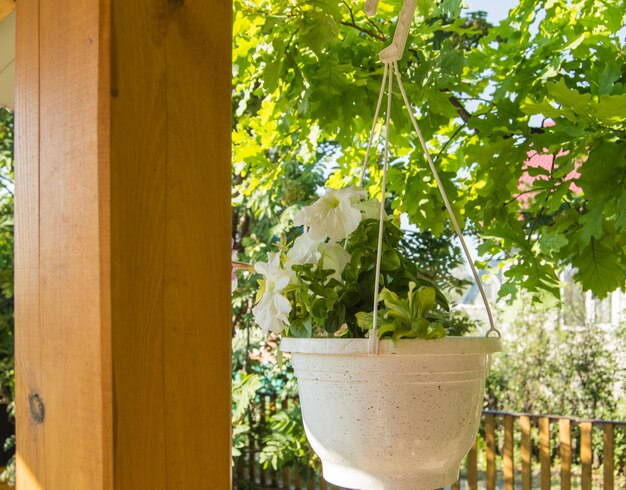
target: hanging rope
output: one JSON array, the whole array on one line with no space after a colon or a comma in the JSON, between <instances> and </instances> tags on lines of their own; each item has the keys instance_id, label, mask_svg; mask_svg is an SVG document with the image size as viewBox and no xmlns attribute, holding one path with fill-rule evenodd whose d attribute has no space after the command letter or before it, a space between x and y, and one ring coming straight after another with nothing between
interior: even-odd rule
<instances>
[{"instance_id":1,"label":"hanging rope","mask_svg":"<svg viewBox=\"0 0 626 490\"><path fill-rule=\"evenodd\" d=\"M368 349L370 354L379 354L378 323L378 314L380 279L380 273L382 258L382 250L384 231L384 210L389 159L389 140L391 107L394 75L422 149L441 195L452 224L455 233L460 242L479 290L486 309L490 327L486 334L487 338L492 332L501 337L500 331L496 328L489 302L481 279L473 261L468 247L462 234L461 229L440 177L411 107L396 60L385 61L383 77L374 119L365 157L359 180L359 186L362 186L369 163L369 156L375 137L376 127L381 108L386 84L387 86L387 108L385 124L385 137L381 192L381 202L379 218L380 222L379 226L377 255L375 273L376 271L373 306L373 325L369 336Z\"/></svg>"}]
</instances>

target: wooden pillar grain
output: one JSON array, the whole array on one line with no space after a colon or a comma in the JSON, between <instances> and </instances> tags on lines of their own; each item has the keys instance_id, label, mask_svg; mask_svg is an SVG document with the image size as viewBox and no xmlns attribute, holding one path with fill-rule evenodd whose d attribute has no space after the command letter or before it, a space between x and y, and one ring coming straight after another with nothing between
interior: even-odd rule
<instances>
[{"instance_id":1,"label":"wooden pillar grain","mask_svg":"<svg viewBox=\"0 0 626 490\"><path fill-rule=\"evenodd\" d=\"M175 0L21 0L17 5L16 166L16 329L18 489L230 489L230 85L231 1Z\"/></svg>"}]
</instances>

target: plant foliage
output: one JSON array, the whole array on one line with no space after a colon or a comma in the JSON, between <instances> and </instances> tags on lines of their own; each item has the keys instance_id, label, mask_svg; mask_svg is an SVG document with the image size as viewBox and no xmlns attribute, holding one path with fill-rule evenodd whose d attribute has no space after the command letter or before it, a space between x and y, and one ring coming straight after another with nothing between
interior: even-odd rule
<instances>
[{"instance_id":1,"label":"plant foliage","mask_svg":"<svg viewBox=\"0 0 626 490\"><path fill-rule=\"evenodd\" d=\"M347 239L344 252L349 260L339 277L334 277L336 270L323 267L325 257L320 258L319 264L294 265L295 284L286 290L286 296L294 306L289 319L288 334L295 337L327 336L364 337L372 327L378 241L379 220L366 218ZM381 305L378 311L382 321L378 333L379 337L390 336L395 340L405 337L420 338L441 338L447 334L444 326L446 314L449 309L447 298L434 285L432 281L419 270L414 263L406 259L401 244L403 233L394 223L385 220L381 252L381 268L380 283L383 288L380 294Z\"/></svg>"},{"instance_id":2,"label":"plant foliage","mask_svg":"<svg viewBox=\"0 0 626 490\"><path fill-rule=\"evenodd\" d=\"M599 296L624 286L626 272L626 54L618 33L624 24L625 3L620 0L551 1L522 0L498 26L489 25L482 14L467 14L461 0L419 2L406 55L400 64L415 111L466 233L475 233L481 240L480 253L487 259L496 258L505 269L500 297L514 299L521 290L529 291L535 301L559 294L558 271L571 263L578 269L576 281ZM328 172L328 185L339 187L357 182L383 69L376 55L390 40L400 0L382 0L377 18L366 18L361 0L322 0L295 2L288 0L235 0L234 92L236 101L233 157L237 174L249 176L241 181L237 191L251 199L261 189L268 200L276 197L288 166L282 163L296 161L311 171ZM437 238L445 232L446 213L397 94L392 109L390 188L394 213L406 215L420 231L431 231ZM380 171L374 162L370 169L372 189L377 189ZM540 166L525 163L534 152L548 161Z\"/></svg>"}]
</instances>

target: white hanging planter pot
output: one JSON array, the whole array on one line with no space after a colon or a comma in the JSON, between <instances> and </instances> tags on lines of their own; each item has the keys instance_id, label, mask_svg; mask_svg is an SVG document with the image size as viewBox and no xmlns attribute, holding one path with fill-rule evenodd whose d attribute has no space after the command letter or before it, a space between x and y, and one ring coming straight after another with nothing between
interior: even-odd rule
<instances>
[{"instance_id":1,"label":"white hanging planter pot","mask_svg":"<svg viewBox=\"0 0 626 490\"><path fill-rule=\"evenodd\" d=\"M491 354L502 350L500 338L470 337L451 337L437 340L405 339L393 344L391 340L380 340L378 355L368 354L368 339L315 339L283 338L280 350L290 353L299 388L303 420L309 442L322 461L324 479L332 484L358 490L430 490L450 485L458 479L459 466L471 447L479 427L485 385Z\"/></svg>"}]
</instances>

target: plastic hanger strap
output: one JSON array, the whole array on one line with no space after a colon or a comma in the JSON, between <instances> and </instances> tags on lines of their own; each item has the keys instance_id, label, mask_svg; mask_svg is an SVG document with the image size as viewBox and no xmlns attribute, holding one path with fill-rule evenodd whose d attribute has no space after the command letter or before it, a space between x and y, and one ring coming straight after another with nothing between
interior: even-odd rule
<instances>
[{"instance_id":1,"label":"plastic hanger strap","mask_svg":"<svg viewBox=\"0 0 626 490\"><path fill-rule=\"evenodd\" d=\"M358 187L362 187L364 179L369 163L369 158L376 131L376 127L380 113L387 79L389 75L389 64L385 64L384 67L383 77L373 121L367 148L358 183Z\"/></svg>"},{"instance_id":2,"label":"plastic hanger strap","mask_svg":"<svg viewBox=\"0 0 626 490\"><path fill-rule=\"evenodd\" d=\"M368 341L368 353L373 354L379 354L378 323L378 314L381 264L382 260L382 245L384 233L384 206L386 195L387 178L389 163L389 142L391 105L393 92L393 79L395 75L406 107L422 148L424 154L441 195L448 213L455 233L461 244L464 254L467 259L487 312L490 327L486 334L487 337L494 333L501 338L501 332L496 328L489 302L482 281L473 261L459 224L436 167L429 151L410 104L398 66L396 61L385 63L382 83L363 166L360 173L359 186L363 184L365 174L369 164L369 157L376 133L376 127L382 106L382 101L387 87L387 104L384 130L385 134L381 190L381 204L380 208L375 281L373 304L373 324Z\"/></svg>"},{"instance_id":3,"label":"plastic hanger strap","mask_svg":"<svg viewBox=\"0 0 626 490\"><path fill-rule=\"evenodd\" d=\"M385 64L385 71L388 75L387 101L387 105L385 125L385 136L381 190L381 202L379 216L379 228L377 248L377 254L375 270L375 281L373 307L373 325L369 336L368 347L369 354L379 354L379 341L377 333L378 327L378 314L380 279L380 274L382 259L382 250L384 230L384 223L385 215L384 206L386 194L387 177L389 162L389 137L391 117L391 105L393 89L393 75L391 72L392 68L390 64ZM382 87L384 88L384 79Z\"/></svg>"},{"instance_id":4,"label":"plastic hanger strap","mask_svg":"<svg viewBox=\"0 0 626 490\"><path fill-rule=\"evenodd\" d=\"M464 239L453 209L444 188L440 177L429 151L412 109L400 73L397 62L394 61L392 69L395 73L404 102L421 145L425 157L429 165L431 171L434 177L448 213L456 235L460 242L479 290L487 312L490 328L486 334L487 338L491 333L495 333L500 338L502 333L496 328L489 302L482 281L473 261L467 245Z\"/></svg>"}]
</instances>

